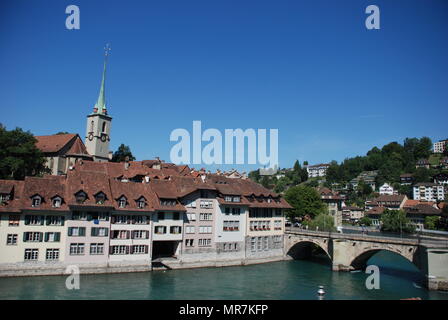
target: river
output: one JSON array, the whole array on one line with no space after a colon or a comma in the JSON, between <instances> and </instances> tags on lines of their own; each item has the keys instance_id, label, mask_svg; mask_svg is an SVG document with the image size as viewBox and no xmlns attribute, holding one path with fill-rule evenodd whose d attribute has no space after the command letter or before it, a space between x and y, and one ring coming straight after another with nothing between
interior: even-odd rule
<instances>
[{"instance_id":1,"label":"river","mask_svg":"<svg viewBox=\"0 0 448 320\"><path fill-rule=\"evenodd\" d=\"M324 299L398 299L416 297L424 299L448 299L448 293L428 291L420 285L421 278L415 266L400 256L382 250L369 260L369 264L374 264L380 266L380 290L366 290L365 281L368 275L363 272L332 272L330 264L319 260L313 261L306 260L284 261L255 265L218 268L207 268L120 274L80 275L80 290L66 290L64 276L56 276L0 278L0 299L191 299L195 300L222 299L317 299L316 291L319 285L324 285L326 293Z\"/></svg>"}]
</instances>

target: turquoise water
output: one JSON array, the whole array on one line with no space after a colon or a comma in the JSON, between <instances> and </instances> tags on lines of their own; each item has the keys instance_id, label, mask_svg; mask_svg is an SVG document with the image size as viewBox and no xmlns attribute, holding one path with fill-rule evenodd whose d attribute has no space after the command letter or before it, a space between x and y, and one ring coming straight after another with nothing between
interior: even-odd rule
<instances>
[{"instance_id":1,"label":"turquoise water","mask_svg":"<svg viewBox=\"0 0 448 320\"><path fill-rule=\"evenodd\" d=\"M426 291L419 283L420 277L415 267L401 256L387 252L380 252L369 260L369 264L377 264L380 268L380 290L368 290L365 286L365 281L368 275L363 272L348 273L344 272L332 272L330 265L320 262L299 260L277 262L250 266L177 270L140 273L89 275L80 275L80 290L66 290L65 285L65 277L59 276L0 278L0 299L195 299L317 299L316 291L319 285L324 285L326 293L325 299L398 299L414 297L425 299L448 299L448 293Z\"/></svg>"}]
</instances>

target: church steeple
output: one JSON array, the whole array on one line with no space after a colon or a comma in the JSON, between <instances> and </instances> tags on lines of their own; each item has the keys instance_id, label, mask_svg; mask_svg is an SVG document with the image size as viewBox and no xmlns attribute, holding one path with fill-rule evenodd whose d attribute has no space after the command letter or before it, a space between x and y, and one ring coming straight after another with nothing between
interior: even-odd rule
<instances>
[{"instance_id":1,"label":"church steeple","mask_svg":"<svg viewBox=\"0 0 448 320\"><path fill-rule=\"evenodd\" d=\"M98 99L94 107L93 114L100 114L107 115L106 103L105 94L105 81L106 73L107 59L109 54L110 48L109 44L107 44L105 48L105 54L103 70L101 85L99 94Z\"/></svg>"},{"instance_id":2,"label":"church steeple","mask_svg":"<svg viewBox=\"0 0 448 320\"><path fill-rule=\"evenodd\" d=\"M86 131L86 138L85 143L88 153L94 157L94 161L109 161L111 157L110 158L109 144L110 140L111 124L112 118L107 114L105 94L105 82L107 61L110 49L109 45L106 45L105 50L105 54L102 78L99 96L92 113L87 116Z\"/></svg>"}]
</instances>

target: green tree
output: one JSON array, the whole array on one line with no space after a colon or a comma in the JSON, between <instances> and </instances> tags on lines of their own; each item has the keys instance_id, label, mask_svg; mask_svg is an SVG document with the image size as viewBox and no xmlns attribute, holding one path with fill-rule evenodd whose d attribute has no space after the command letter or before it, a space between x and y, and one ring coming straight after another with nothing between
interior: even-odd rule
<instances>
[{"instance_id":1,"label":"green tree","mask_svg":"<svg viewBox=\"0 0 448 320\"><path fill-rule=\"evenodd\" d=\"M128 161L134 161L136 158L133 156L129 146L127 146L123 144L122 144L118 147L117 151L115 151L112 157L112 162L121 162L125 161L128 156Z\"/></svg>"},{"instance_id":2,"label":"green tree","mask_svg":"<svg viewBox=\"0 0 448 320\"><path fill-rule=\"evenodd\" d=\"M302 186L295 186L288 189L285 194L285 198L288 203L294 208L290 210L289 215L291 217L302 217L306 215L313 217L325 212L326 205L322 201L319 194L314 188L306 186L300 185Z\"/></svg>"},{"instance_id":3,"label":"green tree","mask_svg":"<svg viewBox=\"0 0 448 320\"><path fill-rule=\"evenodd\" d=\"M366 217L362 217L359 221L359 225L370 226L372 225L372 220L368 217L364 216Z\"/></svg>"},{"instance_id":4,"label":"green tree","mask_svg":"<svg viewBox=\"0 0 448 320\"><path fill-rule=\"evenodd\" d=\"M425 229L434 230L435 230L438 228L439 220L440 222L440 217L438 216L428 216L424 218L426 219L425 220L424 225Z\"/></svg>"},{"instance_id":5,"label":"green tree","mask_svg":"<svg viewBox=\"0 0 448 320\"><path fill-rule=\"evenodd\" d=\"M28 176L40 175L49 172L45 165L46 160L41 151L35 146L36 140L30 132L24 132L22 129L18 128L8 131L5 127L0 124L0 179L12 179L21 180Z\"/></svg>"},{"instance_id":6,"label":"green tree","mask_svg":"<svg viewBox=\"0 0 448 320\"><path fill-rule=\"evenodd\" d=\"M390 210L386 209L382 215L381 219L382 225L381 230L383 231L401 233L401 232L406 233L411 233L415 232L415 227L406 216L405 212L401 210Z\"/></svg>"},{"instance_id":7,"label":"green tree","mask_svg":"<svg viewBox=\"0 0 448 320\"><path fill-rule=\"evenodd\" d=\"M331 215L322 213L319 213L315 218L310 221L305 222L304 224L307 225L310 230L329 231L336 231L336 229L334 225L334 219Z\"/></svg>"}]
</instances>

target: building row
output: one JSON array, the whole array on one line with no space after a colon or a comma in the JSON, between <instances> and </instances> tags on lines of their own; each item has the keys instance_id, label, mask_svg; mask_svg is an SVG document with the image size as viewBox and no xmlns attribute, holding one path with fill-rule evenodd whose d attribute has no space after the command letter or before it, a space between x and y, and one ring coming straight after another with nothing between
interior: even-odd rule
<instances>
[{"instance_id":1,"label":"building row","mask_svg":"<svg viewBox=\"0 0 448 320\"><path fill-rule=\"evenodd\" d=\"M167 165L162 166L156 161L115 163L78 160L75 166L69 168L66 175L50 175L42 177L26 177L24 181L0 180L0 266L13 265L18 267L40 265L94 264L135 263L146 265L165 259L182 264L221 261L240 261L278 258L283 256L284 210L290 208L289 204L280 196L247 179L233 178L217 174L193 174L183 166Z\"/></svg>"}]
</instances>

